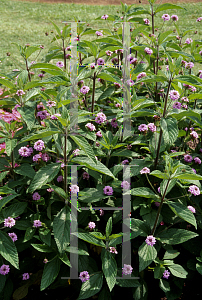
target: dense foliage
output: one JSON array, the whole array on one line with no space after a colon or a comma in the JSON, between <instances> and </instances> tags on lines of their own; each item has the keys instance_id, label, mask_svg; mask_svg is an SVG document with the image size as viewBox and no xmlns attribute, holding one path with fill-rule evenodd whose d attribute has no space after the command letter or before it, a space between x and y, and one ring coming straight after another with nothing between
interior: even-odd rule
<instances>
[{"instance_id":1,"label":"dense foliage","mask_svg":"<svg viewBox=\"0 0 202 300\"><path fill-rule=\"evenodd\" d=\"M153 280L157 281L168 300L175 300L181 295L184 284L188 277L191 281L202 272L201 231L202 227L201 182L201 160L202 144L201 127L202 72L199 68L202 61L202 41L187 37L190 31L181 32L177 24L178 15L167 15L168 10L184 8L173 4L154 5L155 0L149 0L151 10L122 4L122 17L107 14L99 17L100 22L109 22L109 29L96 30L76 19L77 38L69 22L61 30L54 22L53 45L41 60L37 60L45 45L15 45L24 60L24 66L8 74L0 73L0 135L1 139L0 150L0 198L0 251L2 262L0 269L0 283L1 299L21 299L27 295L30 286L40 281L40 290L73 285L79 299L87 299L99 293L98 300L114 298L118 287L128 288L132 299L148 299L148 274L153 273ZM130 230L131 262L122 264L123 241L127 242L127 236L122 230L125 225ZM78 254L78 279L71 278L71 253ZM155 17L162 13L162 26L159 30L155 26ZM124 200L130 202L130 213L123 217ZM78 75L73 68L76 59L75 44L78 52ZM78 247L73 247L71 234L78 237ZM75 218L79 229L72 229ZM172 21L176 30L168 30ZM76 195L78 206L73 205ZM201 22L202 16L195 20Z\"/></svg>"}]
</instances>

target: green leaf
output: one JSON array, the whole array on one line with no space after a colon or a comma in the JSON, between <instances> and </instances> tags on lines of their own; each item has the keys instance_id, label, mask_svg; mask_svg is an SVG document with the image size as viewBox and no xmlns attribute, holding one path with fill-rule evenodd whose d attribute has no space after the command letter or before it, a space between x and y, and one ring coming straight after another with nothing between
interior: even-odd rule
<instances>
[{"instance_id":1,"label":"green leaf","mask_svg":"<svg viewBox=\"0 0 202 300\"><path fill-rule=\"evenodd\" d=\"M137 279L132 279L132 276L131 279L118 279L116 280L116 284L121 287L136 287L141 286L141 285Z\"/></svg>"},{"instance_id":2,"label":"green leaf","mask_svg":"<svg viewBox=\"0 0 202 300\"><path fill-rule=\"evenodd\" d=\"M0 210L9 202L13 199L17 197L19 195L17 194L13 194L15 195L10 195L2 198L0 202Z\"/></svg>"},{"instance_id":3,"label":"green leaf","mask_svg":"<svg viewBox=\"0 0 202 300\"><path fill-rule=\"evenodd\" d=\"M105 174L111 177L116 180L116 179L109 169L103 164L98 160L96 165L92 160L90 161L85 158L87 157L80 157L78 158L74 158L70 161L77 163L81 165L85 165L88 168L92 170L98 171L99 172L103 174Z\"/></svg>"},{"instance_id":4,"label":"green leaf","mask_svg":"<svg viewBox=\"0 0 202 300\"><path fill-rule=\"evenodd\" d=\"M38 50L41 50L41 48L36 46L31 46L27 47L24 53L26 58L26 59L32 54Z\"/></svg>"},{"instance_id":5,"label":"green leaf","mask_svg":"<svg viewBox=\"0 0 202 300\"><path fill-rule=\"evenodd\" d=\"M122 85L122 82L118 76L113 75L113 76L109 74L102 72L98 75L97 74L97 78L101 78L101 79L109 81L114 83L115 82L116 82Z\"/></svg>"},{"instance_id":6,"label":"green leaf","mask_svg":"<svg viewBox=\"0 0 202 300\"><path fill-rule=\"evenodd\" d=\"M23 243L28 241L28 240L32 239L32 238L34 235L36 231L36 228L32 227L28 227L26 230L24 238Z\"/></svg>"},{"instance_id":7,"label":"green leaf","mask_svg":"<svg viewBox=\"0 0 202 300\"><path fill-rule=\"evenodd\" d=\"M51 246L51 232L48 228L44 229L46 228L40 228L39 231L39 236L42 242L48 245L49 246Z\"/></svg>"},{"instance_id":8,"label":"green leaf","mask_svg":"<svg viewBox=\"0 0 202 300\"><path fill-rule=\"evenodd\" d=\"M169 282L165 281L167 280L160 279L159 286L165 293L169 291L170 291L170 287Z\"/></svg>"},{"instance_id":9,"label":"green leaf","mask_svg":"<svg viewBox=\"0 0 202 300\"><path fill-rule=\"evenodd\" d=\"M109 97L113 94L115 90L114 86L108 86L110 87L106 88L104 92L99 96L98 101L105 99Z\"/></svg>"},{"instance_id":10,"label":"green leaf","mask_svg":"<svg viewBox=\"0 0 202 300\"><path fill-rule=\"evenodd\" d=\"M32 64L30 68L31 69L51 69L61 71L61 68L56 66L57 65L55 65L48 63L35 63L37 64Z\"/></svg>"},{"instance_id":11,"label":"green leaf","mask_svg":"<svg viewBox=\"0 0 202 300\"><path fill-rule=\"evenodd\" d=\"M88 46L86 47L89 47L93 56L96 57L97 53L97 48L95 43L88 41L84 41L86 40L82 41L83 42Z\"/></svg>"},{"instance_id":12,"label":"green leaf","mask_svg":"<svg viewBox=\"0 0 202 300\"><path fill-rule=\"evenodd\" d=\"M138 252L139 258L139 272L141 272L143 270L153 262L157 256L157 252L154 246L147 245L145 241L139 248Z\"/></svg>"},{"instance_id":13,"label":"green leaf","mask_svg":"<svg viewBox=\"0 0 202 300\"><path fill-rule=\"evenodd\" d=\"M6 278L7 279L5 275L0 275L0 292L1 294L3 290L6 282Z\"/></svg>"},{"instance_id":14,"label":"green leaf","mask_svg":"<svg viewBox=\"0 0 202 300\"><path fill-rule=\"evenodd\" d=\"M9 172L10 171L4 171L6 172L1 172L0 175L0 182L2 182L2 181L6 176Z\"/></svg>"},{"instance_id":15,"label":"green leaf","mask_svg":"<svg viewBox=\"0 0 202 300\"><path fill-rule=\"evenodd\" d=\"M7 87L8 88L12 89L16 89L16 87L13 83L8 80L0 78L0 84L1 84Z\"/></svg>"},{"instance_id":16,"label":"green leaf","mask_svg":"<svg viewBox=\"0 0 202 300\"><path fill-rule=\"evenodd\" d=\"M173 259L177 257L180 253L180 252L175 251L177 250L167 250L165 254L164 255L163 260Z\"/></svg>"},{"instance_id":17,"label":"green leaf","mask_svg":"<svg viewBox=\"0 0 202 300\"><path fill-rule=\"evenodd\" d=\"M0 231L0 252L2 256L16 268L19 269L19 262L18 253L15 245L12 240L8 235L8 234L2 231Z\"/></svg>"},{"instance_id":18,"label":"green leaf","mask_svg":"<svg viewBox=\"0 0 202 300\"><path fill-rule=\"evenodd\" d=\"M195 180L202 180L202 176L197 174L187 173L183 173L185 174L177 174L172 178L180 179Z\"/></svg>"},{"instance_id":19,"label":"green leaf","mask_svg":"<svg viewBox=\"0 0 202 300\"><path fill-rule=\"evenodd\" d=\"M30 101L26 103L28 105L29 103L30 107L18 107L18 109L17 109L21 115L27 126L27 129L30 130L34 127L35 121L35 111L36 103L34 102L30 102Z\"/></svg>"},{"instance_id":20,"label":"green leaf","mask_svg":"<svg viewBox=\"0 0 202 300\"><path fill-rule=\"evenodd\" d=\"M97 245L98 246L105 247L105 245L103 241L95 237L89 233L83 233L77 232L79 233L72 233L72 234L85 241L91 244Z\"/></svg>"},{"instance_id":21,"label":"green leaf","mask_svg":"<svg viewBox=\"0 0 202 300\"><path fill-rule=\"evenodd\" d=\"M99 273L95 273L91 275L90 274L90 279L85 282L83 282L81 288L79 296L77 299L78 300L84 299L88 299L99 292L101 290L103 283L103 273L101 272L97 272Z\"/></svg>"},{"instance_id":22,"label":"green leaf","mask_svg":"<svg viewBox=\"0 0 202 300\"><path fill-rule=\"evenodd\" d=\"M139 235L144 236L148 236L150 232L150 229L147 223L141 220L137 219L131 218L131 229L133 232L137 232L137 236Z\"/></svg>"},{"instance_id":23,"label":"green leaf","mask_svg":"<svg viewBox=\"0 0 202 300\"><path fill-rule=\"evenodd\" d=\"M193 213L189 210L186 206L179 202L166 201L166 202L173 212L178 216L189 223L193 225L197 230L197 225L196 220Z\"/></svg>"},{"instance_id":24,"label":"green leaf","mask_svg":"<svg viewBox=\"0 0 202 300\"><path fill-rule=\"evenodd\" d=\"M69 246L64 250L71 253L74 253L80 255L88 255L89 257L89 253L86 251L82 249L78 249L77 247Z\"/></svg>"},{"instance_id":25,"label":"green leaf","mask_svg":"<svg viewBox=\"0 0 202 300\"><path fill-rule=\"evenodd\" d=\"M61 168L61 164L57 163L51 163L41 168L35 175L28 189L27 188L27 193L32 193L37 189L39 189L44 185L49 182L53 180L57 175Z\"/></svg>"},{"instance_id":26,"label":"green leaf","mask_svg":"<svg viewBox=\"0 0 202 300\"><path fill-rule=\"evenodd\" d=\"M196 265L196 269L199 273L200 274L202 275L202 263L198 263L197 261Z\"/></svg>"},{"instance_id":27,"label":"green leaf","mask_svg":"<svg viewBox=\"0 0 202 300\"><path fill-rule=\"evenodd\" d=\"M177 124L177 120L172 118L168 118L168 119L161 118L160 124L163 131L163 137L165 142L168 147L172 145L175 141L177 139L179 130Z\"/></svg>"},{"instance_id":28,"label":"green leaf","mask_svg":"<svg viewBox=\"0 0 202 300\"><path fill-rule=\"evenodd\" d=\"M50 253L54 251L47 245L39 244L31 244L31 246L33 246L37 251L41 252Z\"/></svg>"},{"instance_id":29,"label":"green leaf","mask_svg":"<svg viewBox=\"0 0 202 300\"><path fill-rule=\"evenodd\" d=\"M180 278L186 278L186 277L188 273L181 265L177 264L173 264L169 266L168 267L168 268L172 274L173 275Z\"/></svg>"},{"instance_id":30,"label":"green leaf","mask_svg":"<svg viewBox=\"0 0 202 300\"><path fill-rule=\"evenodd\" d=\"M59 257L61 261L70 267L72 267L70 262L66 253L62 253L64 254L60 254Z\"/></svg>"},{"instance_id":31,"label":"green leaf","mask_svg":"<svg viewBox=\"0 0 202 300\"><path fill-rule=\"evenodd\" d=\"M11 140L6 140L5 144L6 142L6 152L9 157L16 146L17 144L17 139L9 139Z\"/></svg>"},{"instance_id":32,"label":"green leaf","mask_svg":"<svg viewBox=\"0 0 202 300\"><path fill-rule=\"evenodd\" d=\"M97 162L95 158L95 155L92 149L92 148L84 137L79 137L71 135L70 136L74 141L85 153L90 159L94 161L95 165Z\"/></svg>"},{"instance_id":33,"label":"green leaf","mask_svg":"<svg viewBox=\"0 0 202 300\"><path fill-rule=\"evenodd\" d=\"M125 193L127 193L131 192L131 195L136 196L148 198L159 199L159 196L155 194L152 190L149 189L151 188L143 187L137 187L139 188L135 188L131 189L131 191Z\"/></svg>"},{"instance_id":34,"label":"green leaf","mask_svg":"<svg viewBox=\"0 0 202 300\"><path fill-rule=\"evenodd\" d=\"M165 179L169 179L169 175L166 173L161 172L161 171L156 170L154 171L153 171L149 174L152 175L158 178Z\"/></svg>"},{"instance_id":35,"label":"green leaf","mask_svg":"<svg viewBox=\"0 0 202 300\"><path fill-rule=\"evenodd\" d=\"M17 202L19 203L15 203L7 207L2 210L4 218L8 218L9 216L13 218L14 218L22 214L26 208L28 204L27 202Z\"/></svg>"},{"instance_id":36,"label":"green leaf","mask_svg":"<svg viewBox=\"0 0 202 300\"><path fill-rule=\"evenodd\" d=\"M38 139L43 139L41 138L47 137L58 133L62 133L60 131L56 131L44 130L46 131L41 131L40 133L29 135L29 136L22 139L21 138L21 142L30 141Z\"/></svg>"},{"instance_id":37,"label":"green leaf","mask_svg":"<svg viewBox=\"0 0 202 300\"><path fill-rule=\"evenodd\" d=\"M30 164L26 163L23 164L18 167L14 169L14 171L16 174L20 174L20 175L29 177L30 178L34 178L34 177L36 173L33 168L32 168Z\"/></svg>"},{"instance_id":38,"label":"green leaf","mask_svg":"<svg viewBox=\"0 0 202 300\"><path fill-rule=\"evenodd\" d=\"M169 9L183 9L187 10L186 9L180 6L172 4L167 3L159 5L155 11L155 14L161 11L164 11L165 9L165 11Z\"/></svg>"},{"instance_id":39,"label":"green leaf","mask_svg":"<svg viewBox=\"0 0 202 300\"><path fill-rule=\"evenodd\" d=\"M112 218L111 216L108 220L106 227L106 237L108 238L110 235L112 231Z\"/></svg>"},{"instance_id":40,"label":"green leaf","mask_svg":"<svg viewBox=\"0 0 202 300\"><path fill-rule=\"evenodd\" d=\"M116 262L114 258L110 252L105 250L104 257L103 255L102 262L102 269L106 279L108 287L109 287L110 293L115 285L116 281L117 270L117 266Z\"/></svg>"},{"instance_id":41,"label":"green leaf","mask_svg":"<svg viewBox=\"0 0 202 300\"><path fill-rule=\"evenodd\" d=\"M58 249L60 253L64 252L65 248L67 247L70 242L70 210L69 206L65 205L62 209L55 217L53 221L53 226L54 238L56 242Z\"/></svg>"},{"instance_id":42,"label":"green leaf","mask_svg":"<svg viewBox=\"0 0 202 300\"><path fill-rule=\"evenodd\" d=\"M158 39L159 45L166 41L166 40L168 37L171 38L171 37L168 36L173 33L173 30L171 30L161 33Z\"/></svg>"},{"instance_id":43,"label":"green leaf","mask_svg":"<svg viewBox=\"0 0 202 300\"><path fill-rule=\"evenodd\" d=\"M166 244L173 245L174 245L186 242L187 241L198 236L198 234L194 232L193 232L183 229L171 228L173 229L168 229L158 234L157 235L161 242Z\"/></svg>"},{"instance_id":44,"label":"green leaf","mask_svg":"<svg viewBox=\"0 0 202 300\"><path fill-rule=\"evenodd\" d=\"M50 284L54 282L54 281L58 275L60 270L60 260L57 256L52 259L52 260L45 264L41 281L40 290L41 291L47 288Z\"/></svg>"}]
</instances>

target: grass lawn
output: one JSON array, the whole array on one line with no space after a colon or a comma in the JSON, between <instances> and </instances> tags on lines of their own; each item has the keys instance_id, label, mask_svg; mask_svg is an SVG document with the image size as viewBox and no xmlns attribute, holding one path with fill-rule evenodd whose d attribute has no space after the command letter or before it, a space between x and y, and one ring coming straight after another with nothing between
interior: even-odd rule
<instances>
[{"instance_id":1,"label":"grass lawn","mask_svg":"<svg viewBox=\"0 0 202 300\"><path fill-rule=\"evenodd\" d=\"M44 3L23 1L1 0L1 16L0 21L1 35L0 56L0 60L6 56L6 59L0 66L1 73L15 68L19 68L20 66L13 62L11 58L19 60L19 56L16 47L11 43L16 42L23 46L28 43L31 45L36 44L41 44L46 46L43 52L48 50L51 45L52 34L50 32L54 28L49 19L54 22L62 29L63 26L62 21L74 21L74 16L81 21L90 23L95 29L104 28L106 23L102 20L96 24L90 21L104 14L113 14L120 10L121 6L109 5L95 6L79 4L55 3ZM201 23L195 21L196 19L202 15L202 3L181 3L180 5L187 9L185 10L170 10L166 12L160 12L156 18L156 24L161 26L162 22L161 17L163 13L176 14L179 16L178 25L182 31L190 29L193 30L185 36L194 39L201 39L202 29ZM8 59L6 55L7 51L11 53L11 57ZM198 30L198 34L194 34L194 30ZM49 32L48 36L45 35L45 32ZM136 4L136 6L140 6L142 4Z\"/></svg>"}]
</instances>

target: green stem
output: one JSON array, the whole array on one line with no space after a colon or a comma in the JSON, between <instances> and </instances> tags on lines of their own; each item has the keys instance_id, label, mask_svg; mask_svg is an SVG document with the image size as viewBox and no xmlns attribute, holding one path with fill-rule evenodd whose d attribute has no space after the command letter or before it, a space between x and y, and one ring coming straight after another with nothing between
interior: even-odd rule
<instances>
[{"instance_id":1,"label":"green stem","mask_svg":"<svg viewBox=\"0 0 202 300\"><path fill-rule=\"evenodd\" d=\"M64 190L66 194L67 192L67 157L66 153L67 149L67 128L65 128L65 133L64 137L65 141L64 146Z\"/></svg>"},{"instance_id":2,"label":"green stem","mask_svg":"<svg viewBox=\"0 0 202 300\"><path fill-rule=\"evenodd\" d=\"M170 179L169 179L166 186L164 193L161 199L161 201L157 214L155 221L154 226L152 230L151 234L154 236L157 225L159 218L163 203L166 193L167 190L169 185Z\"/></svg>"},{"instance_id":3,"label":"green stem","mask_svg":"<svg viewBox=\"0 0 202 300\"><path fill-rule=\"evenodd\" d=\"M96 76L96 72L94 72L93 80L93 84L92 99L91 112L93 113L94 112L94 108L95 96L95 88Z\"/></svg>"}]
</instances>

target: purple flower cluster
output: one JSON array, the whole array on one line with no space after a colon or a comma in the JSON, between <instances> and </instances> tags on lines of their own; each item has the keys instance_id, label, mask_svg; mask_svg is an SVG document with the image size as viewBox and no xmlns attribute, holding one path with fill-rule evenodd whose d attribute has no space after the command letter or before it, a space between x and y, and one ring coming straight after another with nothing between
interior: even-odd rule
<instances>
[{"instance_id":1,"label":"purple flower cluster","mask_svg":"<svg viewBox=\"0 0 202 300\"><path fill-rule=\"evenodd\" d=\"M150 173L150 169L146 167L144 167L140 172L140 174L149 174Z\"/></svg>"},{"instance_id":2,"label":"purple flower cluster","mask_svg":"<svg viewBox=\"0 0 202 300\"><path fill-rule=\"evenodd\" d=\"M83 175L83 179L87 179L88 180L90 176L87 172L84 172Z\"/></svg>"},{"instance_id":3,"label":"purple flower cluster","mask_svg":"<svg viewBox=\"0 0 202 300\"><path fill-rule=\"evenodd\" d=\"M142 132L144 132L148 131L148 126L146 124L142 124L138 126L138 130Z\"/></svg>"},{"instance_id":4,"label":"purple flower cluster","mask_svg":"<svg viewBox=\"0 0 202 300\"><path fill-rule=\"evenodd\" d=\"M109 195L113 195L113 188L109 186L105 186L103 189L104 194Z\"/></svg>"},{"instance_id":5,"label":"purple flower cluster","mask_svg":"<svg viewBox=\"0 0 202 300\"><path fill-rule=\"evenodd\" d=\"M82 282L88 281L90 278L89 273L86 271L84 271L80 273L79 278L80 278Z\"/></svg>"},{"instance_id":6,"label":"purple flower cluster","mask_svg":"<svg viewBox=\"0 0 202 300\"><path fill-rule=\"evenodd\" d=\"M189 188L188 192L189 192L195 196L201 195L200 194L200 189L195 185L191 185Z\"/></svg>"},{"instance_id":7,"label":"purple flower cluster","mask_svg":"<svg viewBox=\"0 0 202 300\"><path fill-rule=\"evenodd\" d=\"M179 92L175 90L171 90L169 93L170 99L174 101L178 100L180 97L180 96Z\"/></svg>"},{"instance_id":8,"label":"purple flower cluster","mask_svg":"<svg viewBox=\"0 0 202 300\"><path fill-rule=\"evenodd\" d=\"M39 141L36 141L34 145L34 149L38 151L42 151L45 147L44 142L41 140L37 140Z\"/></svg>"},{"instance_id":9,"label":"purple flower cluster","mask_svg":"<svg viewBox=\"0 0 202 300\"><path fill-rule=\"evenodd\" d=\"M163 14L162 19L165 21L169 21L170 20L170 16L167 14Z\"/></svg>"},{"instance_id":10,"label":"purple flower cluster","mask_svg":"<svg viewBox=\"0 0 202 300\"><path fill-rule=\"evenodd\" d=\"M128 181L124 181L121 183L121 187L126 190L128 190L130 187L130 183Z\"/></svg>"},{"instance_id":11,"label":"purple flower cluster","mask_svg":"<svg viewBox=\"0 0 202 300\"><path fill-rule=\"evenodd\" d=\"M37 227L35 228L40 227L42 226L42 224L40 220L34 220L33 225L33 227Z\"/></svg>"},{"instance_id":12,"label":"purple flower cluster","mask_svg":"<svg viewBox=\"0 0 202 300\"><path fill-rule=\"evenodd\" d=\"M83 86L80 90L81 93L85 95L86 94L89 92L90 88L87 86Z\"/></svg>"},{"instance_id":13,"label":"purple flower cluster","mask_svg":"<svg viewBox=\"0 0 202 300\"><path fill-rule=\"evenodd\" d=\"M89 222L88 225L88 226L90 229L94 229L96 226L97 225L93 222Z\"/></svg>"},{"instance_id":14,"label":"purple flower cluster","mask_svg":"<svg viewBox=\"0 0 202 300\"><path fill-rule=\"evenodd\" d=\"M101 112L99 113L98 113L95 119L95 122L99 124L104 123L106 120L107 119L105 114Z\"/></svg>"},{"instance_id":15,"label":"purple flower cluster","mask_svg":"<svg viewBox=\"0 0 202 300\"><path fill-rule=\"evenodd\" d=\"M79 193L79 187L76 185L72 185L68 188L70 188L71 193L76 194L77 194L78 191Z\"/></svg>"},{"instance_id":16,"label":"purple flower cluster","mask_svg":"<svg viewBox=\"0 0 202 300\"><path fill-rule=\"evenodd\" d=\"M5 275L9 273L10 269L9 265L7 265L3 264L0 268L0 273L1 275Z\"/></svg>"},{"instance_id":17,"label":"purple flower cluster","mask_svg":"<svg viewBox=\"0 0 202 300\"><path fill-rule=\"evenodd\" d=\"M21 276L23 276L22 280L28 280L29 278L29 273L25 273Z\"/></svg>"},{"instance_id":18,"label":"purple flower cluster","mask_svg":"<svg viewBox=\"0 0 202 300\"><path fill-rule=\"evenodd\" d=\"M124 264L124 267L122 268L122 272L124 275L128 275L131 274L133 269L131 265Z\"/></svg>"},{"instance_id":19,"label":"purple flower cluster","mask_svg":"<svg viewBox=\"0 0 202 300\"><path fill-rule=\"evenodd\" d=\"M188 209L193 213L197 212L196 211L195 208L191 206L187 206Z\"/></svg>"},{"instance_id":20,"label":"purple flower cluster","mask_svg":"<svg viewBox=\"0 0 202 300\"><path fill-rule=\"evenodd\" d=\"M152 49L151 49L147 47L144 49L144 52L149 55L153 54L153 53Z\"/></svg>"},{"instance_id":21,"label":"purple flower cluster","mask_svg":"<svg viewBox=\"0 0 202 300\"><path fill-rule=\"evenodd\" d=\"M176 107L176 109L180 109L182 106L183 105L179 102L175 102L173 106L174 110Z\"/></svg>"},{"instance_id":22,"label":"purple flower cluster","mask_svg":"<svg viewBox=\"0 0 202 300\"><path fill-rule=\"evenodd\" d=\"M6 218L8 219L4 219L4 226L6 227L10 227L10 228L14 226L15 226L16 221L11 217Z\"/></svg>"},{"instance_id":23,"label":"purple flower cluster","mask_svg":"<svg viewBox=\"0 0 202 300\"><path fill-rule=\"evenodd\" d=\"M18 239L16 234L14 232L12 233L8 233L9 236L12 240L14 242Z\"/></svg>"},{"instance_id":24,"label":"purple flower cluster","mask_svg":"<svg viewBox=\"0 0 202 300\"><path fill-rule=\"evenodd\" d=\"M31 147L21 147L18 151L21 156L24 157L29 157L33 152L33 148Z\"/></svg>"},{"instance_id":25,"label":"purple flower cluster","mask_svg":"<svg viewBox=\"0 0 202 300\"><path fill-rule=\"evenodd\" d=\"M148 129L153 132L157 131L156 130L156 127L154 123L149 123L148 125Z\"/></svg>"},{"instance_id":26,"label":"purple flower cluster","mask_svg":"<svg viewBox=\"0 0 202 300\"><path fill-rule=\"evenodd\" d=\"M193 159L191 155L187 154L188 155L184 155L184 160L187 162L192 162Z\"/></svg>"},{"instance_id":27,"label":"purple flower cluster","mask_svg":"<svg viewBox=\"0 0 202 300\"><path fill-rule=\"evenodd\" d=\"M147 76L148 75L144 72L140 72L142 73L139 73L136 80L140 80L142 78Z\"/></svg>"},{"instance_id":28,"label":"purple flower cluster","mask_svg":"<svg viewBox=\"0 0 202 300\"><path fill-rule=\"evenodd\" d=\"M147 236L147 237L145 241L148 245L153 246L156 242L156 238L154 237L152 236L154 235L151 235Z\"/></svg>"},{"instance_id":29,"label":"purple flower cluster","mask_svg":"<svg viewBox=\"0 0 202 300\"><path fill-rule=\"evenodd\" d=\"M92 123L88 123L84 126L90 129L90 131L95 131L96 129L96 128Z\"/></svg>"},{"instance_id":30,"label":"purple flower cluster","mask_svg":"<svg viewBox=\"0 0 202 300\"><path fill-rule=\"evenodd\" d=\"M45 110L37 112L37 115L36 116L40 118L42 120L46 119L51 115Z\"/></svg>"},{"instance_id":31,"label":"purple flower cluster","mask_svg":"<svg viewBox=\"0 0 202 300\"><path fill-rule=\"evenodd\" d=\"M170 272L167 270L165 270L163 274L163 278L168 279L169 275L170 277Z\"/></svg>"}]
</instances>

